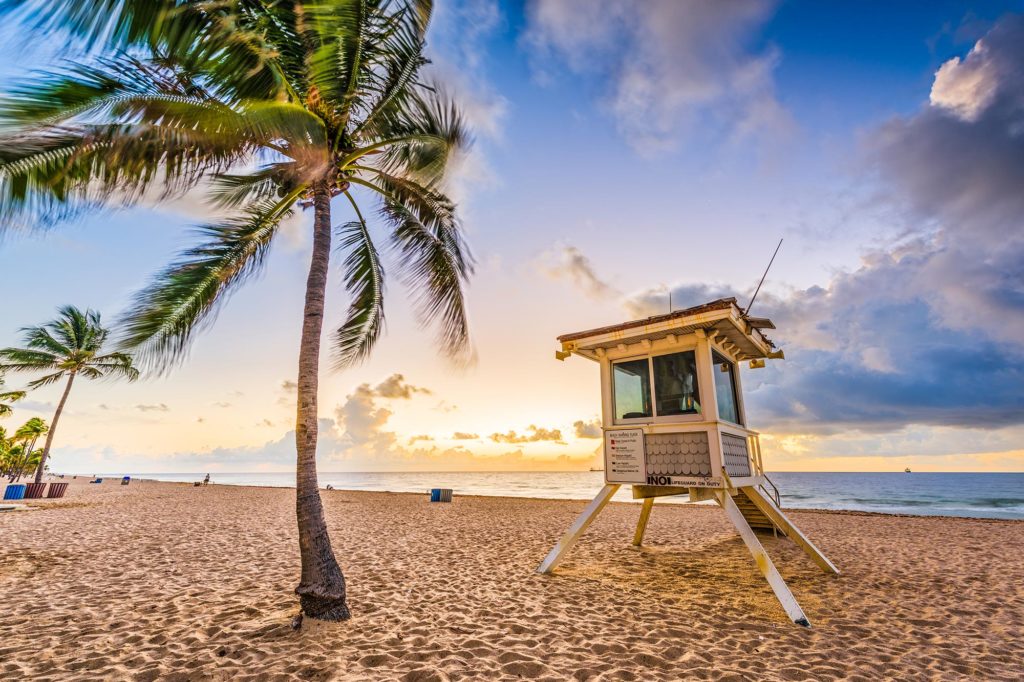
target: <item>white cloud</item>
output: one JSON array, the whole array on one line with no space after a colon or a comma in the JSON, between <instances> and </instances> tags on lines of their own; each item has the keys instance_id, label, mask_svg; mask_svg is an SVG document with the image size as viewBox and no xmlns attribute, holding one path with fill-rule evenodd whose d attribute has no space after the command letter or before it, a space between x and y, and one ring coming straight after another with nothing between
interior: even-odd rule
<instances>
[{"instance_id":1,"label":"white cloud","mask_svg":"<svg viewBox=\"0 0 1024 682\"><path fill-rule=\"evenodd\" d=\"M965 121L975 121L994 100L998 85L998 78L996 65L990 57L983 41L979 40L963 61L959 57L955 57L944 63L936 73L930 95L931 104L951 111Z\"/></svg>"},{"instance_id":2,"label":"white cloud","mask_svg":"<svg viewBox=\"0 0 1024 682\"><path fill-rule=\"evenodd\" d=\"M570 245L562 245L542 255L542 268L547 275L553 279L569 279L578 289L589 297L599 301L606 301L610 299L618 299L622 293L599 275L592 262L577 247Z\"/></svg>"},{"instance_id":3,"label":"white cloud","mask_svg":"<svg viewBox=\"0 0 1024 682\"><path fill-rule=\"evenodd\" d=\"M495 442L515 444L539 442L553 442L557 444L564 445L565 443L560 429L552 429L530 425L527 433L520 434L513 430L510 430L506 433L497 433L491 434L490 439Z\"/></svg>"},{"instance_id":4,"label":"white cloud","mask_svg":"<svg viewBox=\"0 0 1024 682\"><path fill-rule=\"evenodd\" d=\"M573 425L575 437L579 439L592 439L601 438L603 433L600 421L595 419L591 421L577 420Z\"/></svg>"},{"instance_id":5,"label":"white cloud","mask_svg":"<svg viewBox=\"0 0 1024 682\"><path fill-rule=\"evenodd\" d=\"M893 363L889 350L883 347L875 346L870 346L861 350L861 360L864 367L873 371L887 373L891 373L897 371Z\"/></svg>"},{"instance_id":6,"label":"white cloud","mask_svg":"<svg viewBox=\"0 0 1024 682\"><path fill-rule=\"evenodd\" d=\"M640 5L628 0L533 0L528 7L528 26L523 42L532 53L534 66L542 80L551 80L553 60L560 57L575 74L596 75L608 82L605 105L615 119L622 135L640 152L653 152L676 145L689 126L716 127L731 135L745 135L757 131L788 126L788 117L774 95L773 72L780 56L773 48L758 45L757 34L772 14L777 3L771 0L736 0L728 2L705 2L698 0L650 0Z\"/></svg>"},{"instance_id":7,"label":"white cloud","mask_svg":"<svg viewBox=\"0 0 1024 682\"><path fill-rule=\"evenodd\" d=\"M402 374L396 373L388 377L374 388L373 391L376 396L392 399L410 399L415 394L431 395L431 391L425 388L411 385L406 382Z\"/></svg>"}]
</instances>

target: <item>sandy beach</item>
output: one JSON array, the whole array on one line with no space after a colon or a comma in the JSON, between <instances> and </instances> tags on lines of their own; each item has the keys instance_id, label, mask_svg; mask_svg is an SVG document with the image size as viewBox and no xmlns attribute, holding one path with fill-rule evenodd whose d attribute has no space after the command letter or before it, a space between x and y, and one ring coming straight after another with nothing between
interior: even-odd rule
<instances>
[{"instance_id":1,"label":"sandy beach","mask_svg":"<svg viewBox=\"0 0 1024 682\"><path fill-rule=\"evenodd\" d=\"M644 549L629 546L639 506L613 503L554 576L536 576L534 568L584 502L457 496L452 504L429 504L425 495L332 491L323 493L334 546L348 577L353 620L338 624L309 622L293 632L298 561L292 490L143 482L88 485L80 476L64 500L34 501L30 511L0 514L0 598L0 675L4 679L239 679L453 680L486 679L744 680L1019 679L1024 654L1024 522L797 511L791 515L844 572L838 577L825 576L789 540L764 537L764 543L815 626L808 630L790 624L721 511L713 507L655 506Z\"/></svg>"}]
</instances>

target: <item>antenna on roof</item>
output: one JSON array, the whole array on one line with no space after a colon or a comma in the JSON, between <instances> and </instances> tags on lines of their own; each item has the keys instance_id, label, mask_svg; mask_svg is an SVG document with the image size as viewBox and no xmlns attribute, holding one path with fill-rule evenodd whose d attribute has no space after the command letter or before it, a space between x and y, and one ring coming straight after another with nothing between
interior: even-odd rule
<instances>
[{"instance_id":1,"label":"antenna on roof","mask_svg":"<svg viewBox=\"0 0 1024 682\"><path fill-rule=\"evenodd\" d=\"M781 237L780 240L756 289L751 299L743 313L744 316L747 316L766 277L782 244L783 240Z\"/></svg>"}]
</instances>

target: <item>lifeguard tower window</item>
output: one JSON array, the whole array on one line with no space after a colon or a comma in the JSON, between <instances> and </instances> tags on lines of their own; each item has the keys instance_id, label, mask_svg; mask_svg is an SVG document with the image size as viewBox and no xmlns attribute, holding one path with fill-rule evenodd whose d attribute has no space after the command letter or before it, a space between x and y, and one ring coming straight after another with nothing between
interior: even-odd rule
<instances>
[{"instance_id":1,"label":"lifeguard tower window","mask_svg":"<svg viewBox=\"0 0 1024 682\"><path fill-rule=\"evenodd\" d=\"M742 425L740 418L736 395L734 374L735 370L733 364L715 351L713 355L716 399L720 419Z\"/></svg>"},{"instance_id":2,"label":"lifeguard tower window","mask_svg":"<svg viewBox=\"0 0 1024 682\"><path fill-rule=\"evenodd\" d=\"M695 355L693 350L653 357L655 382L657 416L696 414L700 412L699 393Z\"/></svg>"},{"instance_id":3,"label":"lifeguard tower window","mask_svg":"<svg viewBox=\"0 0 1024 682\"><path fill-rule=\"evenodd\" d=\"M695 354L692 350L647 358L613 363L615 421L701 414ZM653 404L651 386L652 377L654 382Z\"/></svg>"},{"instance_id":4,"label":"lifeguard tower window","mask_svg":"<svg viewBox=\"0 0 1024 682\"><path fill-rule=\"evenodd\" d=\"M650 370L649 359L644 359L615 363L613 367L615 420L643 418L648 418L652 416L650 396Z\"/></svg>"}]
</instances>

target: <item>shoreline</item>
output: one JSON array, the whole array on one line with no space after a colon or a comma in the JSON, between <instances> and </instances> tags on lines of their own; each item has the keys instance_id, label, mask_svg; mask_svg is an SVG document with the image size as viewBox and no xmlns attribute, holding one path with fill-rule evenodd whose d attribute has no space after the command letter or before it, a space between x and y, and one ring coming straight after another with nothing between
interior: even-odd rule
<instances>
[{"instance_id":1,"label":"shoreline","mask_svg":"<svg viewBox=\"0 0 1024 682\"><path fill-rule=\"evenodd\" d=\"M783 505L782 509L788 512L858 516L870 516L923 519L955 519L968 521L1005 522L1024 523L1024 518L1002 518L986 516L969 516L950 514L915 514L911 513L846 509L831 509L815 507L792 507ZM454 495L465 498L579 502L589 502L593 497L544 497L512 495L492 495L476 493L460 493L455 488ZM427 492L420 493L408 491L374 490L335 487L330 490L320 486L321 495L334 492L426 496ZM226 483L211 481L210 486L276 490L295 490L295 486L271 485L254 485L250 483ZM195 487L193 483L182 481L171 481L141 477L137 478L133 477L132 482L141 482ZM675 500L667 503L676 506L718 509L717 505L706 503L692 503L681 500ZM637 505L643 500L613 500L608 504ZM66 480L48 476L48 480ZM109 481L119 483L119 479L110 478Z\"/></svg>"}]
</instances>

